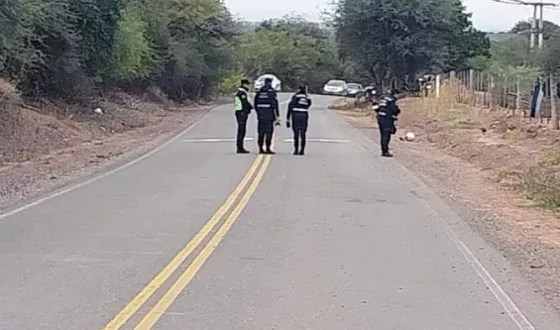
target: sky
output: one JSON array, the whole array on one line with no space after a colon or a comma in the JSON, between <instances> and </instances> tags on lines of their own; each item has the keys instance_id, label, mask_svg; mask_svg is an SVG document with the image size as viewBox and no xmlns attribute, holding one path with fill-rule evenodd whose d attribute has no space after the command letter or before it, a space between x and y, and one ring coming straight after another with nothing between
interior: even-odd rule
<instances>
[{"instance_id":1,"label":"sky","mask_svg":"<svg viewBox=\"0 0 560 330\"><path fill-rule=\"evenodd\" d=\"M270 1L248 0L225 0L225 2L233 14L250 21L259 21L264 19L281 17L291 12L304 15L308 19L314 21L319 21L321 13L323 10L328 8L328 0L274 0ZM473 13L473 22L476 28L489 32L496 32L508 30L517 22L521 20L525 20L532 16L532 7L510 5L497 3L491 0L463 0L464 5L467 7L467 12ZM544 15L544 19L560 24L560 10L545 9Z\"/></svg>"}]
</instances>

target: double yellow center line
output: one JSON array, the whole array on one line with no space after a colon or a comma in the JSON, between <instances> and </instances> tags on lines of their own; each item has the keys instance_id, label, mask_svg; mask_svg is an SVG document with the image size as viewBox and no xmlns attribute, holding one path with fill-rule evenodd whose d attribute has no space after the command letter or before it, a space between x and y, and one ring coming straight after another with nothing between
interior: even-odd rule
<instances>
[{"instance_id":1,"label":"double yellow center line","mask_svg":"<svg viewBox=\"0 0 560 330\"><path fill-rule=\"evenodd\" d=\"M133 329L138 330L151 329L194 277L225 236L246 206L261 180L271 160L271 155L258 155L245 176L232 193L203 227L181 251L176 255L162 271L153 278L151 282L134 297L131 302L106 325L102 330L116 330L121 328L152 296L186 260L197 248L221 221L231 208L234 207L210 240L163 296ZM245 192L239 200L244 190Z\"/></svg>"}]
</instances>

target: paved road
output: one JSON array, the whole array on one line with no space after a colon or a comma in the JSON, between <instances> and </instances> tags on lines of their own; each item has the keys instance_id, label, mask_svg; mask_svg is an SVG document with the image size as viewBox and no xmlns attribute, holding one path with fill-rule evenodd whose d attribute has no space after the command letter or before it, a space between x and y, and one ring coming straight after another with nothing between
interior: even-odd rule
<instances>
[{"instance_id":1,"label":"paved road","mask_svg":"<svg viewBox=\"0 0 560 330\"><path fill-rule=\"evenodd\" d=\"M234 155L234 141L221 141L234 137L233 116L228 106L216 108L188 132L153 155L122 170L40 204L0 218L0 329L282 329L471 330L560 329L560 320L500 256L467 228L455 213L393 159L380 159L376 147L325 107L333 99L317 96L310 123L308 156L292 156L289 130L279 129L275 140L276 156ZM255 151L254 140L247 143Z\"/></svg>"}]
</instances>

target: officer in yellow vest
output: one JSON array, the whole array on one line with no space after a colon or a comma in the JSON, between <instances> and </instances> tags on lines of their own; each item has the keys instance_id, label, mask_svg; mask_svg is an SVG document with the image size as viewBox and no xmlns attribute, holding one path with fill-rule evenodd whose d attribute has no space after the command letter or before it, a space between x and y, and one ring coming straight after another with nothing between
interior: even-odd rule
<instances>
[{"instance_id":1,"label":"officer in yellow vest","mask_svg":"<svg viewBox=\"0 0 560 330\"><path fill-rule=\"evenodd\" d=\"M235 95L234 103L235 107L235 114L238 126L237 131L236 146L237 144L237 154L246 154L251 153L244 148L244 143L246 132L246 127L248 118L251 111L253 107L249 99L248 93L250 86L250 82L246 79L241 80L241 86Z\"/></svg>"}]
</instances>

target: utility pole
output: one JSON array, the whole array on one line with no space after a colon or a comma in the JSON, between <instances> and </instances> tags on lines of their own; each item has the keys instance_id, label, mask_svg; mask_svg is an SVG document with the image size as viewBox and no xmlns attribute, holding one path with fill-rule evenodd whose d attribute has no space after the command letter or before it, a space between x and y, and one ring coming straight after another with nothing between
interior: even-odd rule
<instances>
[{"instance_id":1,"label":"utility pole","mask_svg":"<svg viewBox=\"0 0 560 330\"><path fill-rule=\"evenodd\" d=\"M541 4L539 7L539 17L538 24L539 22L537 29L538 27L538 48L541 49L543 48L543 41L544 23L543 18L544 4ZM551 5L554 6L554 4Z\"/></svg>"},{"instance_id":2,"label":"utility pole","mask_svg":"<svg viewBox=\"0 0 560 330\"><path fill-rule=\"evenodd\" d=\"M544 7L555 7L559 5L556 3L548 2L543 2L543 0L537 1L511 0L492 0L496 2L508 4L526 6L533 6L533 16L531 21L530 40L530 47L531 49L535 48L535 41L537 41L537 46L539 49L543 48L544 36L543 34L544 30L543 17Z\"/></svg>"},{"instance_id":3,"label":"utility pole","mask_svg":"<svg viewBox=\"0 0 560 330\"><path fill-rule=\"evenodd\" d=\"M531 20L530 37L530 47L532 50L535 46L535 33L537 30L537 8L538 7L534 6L533 11L533 16Z\"/></svg>"}]
</instances>

